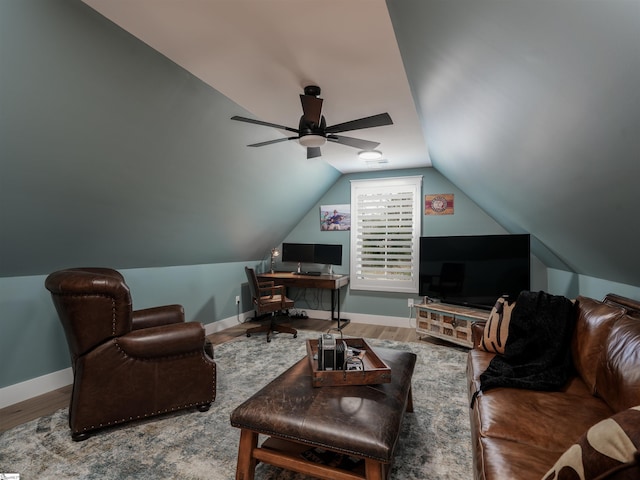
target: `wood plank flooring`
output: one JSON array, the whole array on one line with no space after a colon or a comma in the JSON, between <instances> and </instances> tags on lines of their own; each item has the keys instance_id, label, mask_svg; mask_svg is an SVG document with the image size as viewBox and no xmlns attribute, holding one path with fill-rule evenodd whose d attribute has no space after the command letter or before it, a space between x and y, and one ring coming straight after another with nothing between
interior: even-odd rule
<instances>
[{"instance_id":1,"label":"wood plank flooring","mask_svg":"<svg viewBox=\"0 0 640 480\"><path fill-rule=\"evenodd\" d=\"M62 408L68 407L71 391L70 385L4 408L0 410L0 431L5 431L23 423L27 422L44 415L52 413ZM422 341L439 343L439 340L429 338L419 339L414 328L381 326L361 323L351 323L342 330L346 336L393 340L404 342L411 342ZM215 346L244 335L247 328L258 324L247 322L207 336ZM336 322L330 322L326 320L310 319L297 319L294 323L295 328L323 332L327 331L330 326L336 327ZM265 341L260 339L256 335L256 341Z\"/></svg>"}]
</instances>

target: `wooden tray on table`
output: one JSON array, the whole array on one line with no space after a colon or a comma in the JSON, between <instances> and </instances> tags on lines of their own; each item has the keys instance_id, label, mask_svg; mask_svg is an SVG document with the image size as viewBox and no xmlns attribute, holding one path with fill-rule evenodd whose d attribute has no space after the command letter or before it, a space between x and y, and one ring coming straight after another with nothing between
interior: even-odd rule
<instances>
[{"instance_id":1,"label":"wooden tray on table","mask_svg":"<svg viewBox=\"0 0 640 480\"><path fill-rule=\"evenodd\" d=\"M312 383L313 387L332 386L363 385L389 383L391 380L391 370L366 341L362 338L341 338L336 341L344 340L348 347L353 347L365 353L362 358L363 370L319 370L317 358L318 348L318 340L308 340L306 345L309 363L312 373Z\"/></svg>"}]
</instances>

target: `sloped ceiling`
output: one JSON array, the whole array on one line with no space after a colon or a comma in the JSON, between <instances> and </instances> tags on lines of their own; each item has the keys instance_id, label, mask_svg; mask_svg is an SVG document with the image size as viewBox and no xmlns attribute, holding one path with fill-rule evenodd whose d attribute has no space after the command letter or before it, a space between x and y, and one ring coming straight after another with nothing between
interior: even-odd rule
<instances>
[{"instance_id":1,"label":"sloped ceiling","mask_svg":"<svg viewBox=\"0 0 640 480\"><path fill-rule=\"evenodd\" d=\"M574 272L636 286L640 286L640 222L637 210L640 203L640 7L638 0L588 1L416 0L388 0L389 10L434 166L512 233L530 232Z\"/></svg>"},{"instance_id":2,"label":"sloped ceiling","mask_svg":"<svg viewBox=\"0 0 640 480\"><path fill-rule=\"evenodd\" d=\"M353 171L354 150L337 146L316 162L303 161L303 150L293 142L252 150L244 146L282 133L228 121L232 114L291 125L300 113L297 95L306 82L320 83L330 124L387 111L394 117L395 126L357 132L360 138L379 140L385 154L412 167L432 164L509 231L533 233L541 256L550 251L548 264L598 278L640 286L640 225L638 221L640 154L640 4L635 0L608 1L400 0L376 0L311 1L275 0L201 1L91 0L91 4L140 7L145 30L163 34L143 39L160 53L139 41L143 34L125 26L127 33L78 0L11 0L0 3L0 30L11 42L0 42L2 69L0 130L3 276L46 273L60 266L103 263L123 267L238 261L262 257L311 207L342 172ZM212 45L196 43L202 25L226 32L219 44L229 60L213 68L205 63ZM173 31L167 36L165 12L179 4ZM224 70L219 87L195 66L207 71ZM260 71L244 74L250 56L260 58ZM236 13L209 18L204 13L213 6ZM190 52L193 69L167 49ZM395 154L397 142L404 142L408 155ZM169 39L168 45L156 46L152 42ZM350 155L346 165L335 155ZM323 71L323 61L336 67Z\"/></svg>"},{"instance_id":3,"label":"sloped ceiling","mask_svg":"<svg viewBox=\"0 0 640 480\"><path fill-rule=\"evenodd\" d=\"M378 142L387 162L382 169L402 169L430 166L426 147L385 2L380 0L189 0L84 0L88 5L199 78L251 113L252 118L295 128L302 113L299 96L306 85L320 85L324 116L329 126L385 112L390 114L394 125L343 133L348 136ZM358 149L329 143L322 147L323 160L344 173L368 170L366 164L357 158ZM292 133L263 126L235 124L235 128L243 132L246 144L289 137ZM303 160L305 152L294 142L290 142L285 150ZM272 145L259 148L266 152Z\"/></svg>"},{"instance_id":4,"label":"sloped ceiling","mask_svg":"<svg viewBox=\"0 0 640 480\"><path fill-rule=\"evenodd\" d=\"M306 160L292 155L281 145L265 151L247 149L239 125L229 121L231 115L250 113L78 1L0 1L1 62L0 112L0 200L1 276L39 275L68 266L100 265L127 268L233 262L264 258L335 182L341 173L321 159Z\"/></svg>"}]
</instances>

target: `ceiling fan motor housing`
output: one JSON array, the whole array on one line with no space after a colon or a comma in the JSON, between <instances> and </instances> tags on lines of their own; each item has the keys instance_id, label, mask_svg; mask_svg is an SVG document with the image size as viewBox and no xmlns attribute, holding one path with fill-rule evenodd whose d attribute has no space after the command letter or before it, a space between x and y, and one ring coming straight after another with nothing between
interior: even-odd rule
<instances>
[{"instance_id":1,"label":"ceiling fan motor housing","mask_svg":"<svg viewBox=\"0 0 640 480\"><path fill-rule=\"evenodd\" d=\"M321 116L320 125L316 125L316 124L307 120L303 114L300 118L298 130L300 136L311 135L317 135L326 136L325 132L326 126L326 122L324 116Z\"/></svg>"}]
</instances>

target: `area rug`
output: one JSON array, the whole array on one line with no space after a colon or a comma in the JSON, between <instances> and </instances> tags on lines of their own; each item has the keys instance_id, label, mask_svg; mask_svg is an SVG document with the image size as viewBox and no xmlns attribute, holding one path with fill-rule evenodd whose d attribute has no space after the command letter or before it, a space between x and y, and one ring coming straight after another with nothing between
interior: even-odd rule
<instances>
[{"instance_id":1,"label":"area rug","mask_svg":"<svg viewBox=\"0 0 640 480\"><path fill-rule=\"evenodd\" d=\"M63 409L0 434L0 473L20 473L20 480L109 479L128 479L233 480L235 476L239 430L230 426L229 417L234 408L305 355L305 339L319 337L317 332L299 331L298 339L286 334L275 334L270 344L261 336L243 337L216 347L215 354L218 371L218 392L216 400L208 412L186 411L102 431L83 442L72 442L68 425L67 409ZM456 347L426 343L404 343L382 340L367 340L374 346L413 351L418 355L413 380L414 413L405 415L390 477L397 480L458 479L471 479L471 446L465 378L466 352ZM305 476L259 463L256 472L256 480L308 480Z\"/></svg>"}]
</instances>

